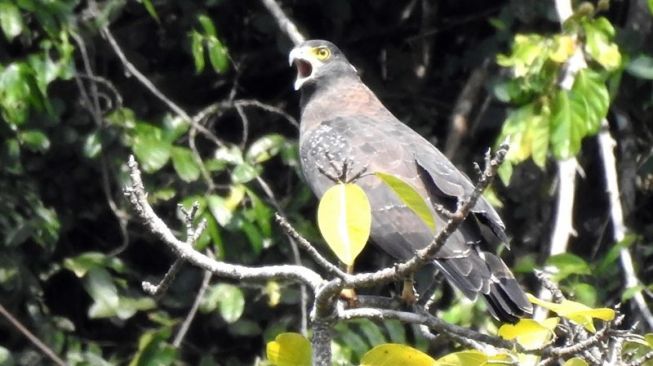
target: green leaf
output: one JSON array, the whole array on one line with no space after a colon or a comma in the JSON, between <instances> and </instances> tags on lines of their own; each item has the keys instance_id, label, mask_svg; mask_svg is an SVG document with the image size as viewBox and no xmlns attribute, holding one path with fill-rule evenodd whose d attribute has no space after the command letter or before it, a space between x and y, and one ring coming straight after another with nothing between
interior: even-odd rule
<instances>
[{"instance_id":1,"label":"green leaf","mask_svg":"<svg viewBox=\"0 0 653 366\"><path fill-rule=\"evenodd\" d=\"M15 365L15 363L12 356L10 351L7 348L0 346L0 366L11 366Z\"/></svg>"},{"instance_id":2,"label":"green leaf","mask_svg":"<svg viewBox=\"0 0 653 366\"><path fill-rule=\"evenodd\" d=\"M229 60L227 50L226 48L218 38L214 37L209 37L207 40L207 49L209 57L210 62L213 68L216 72L220 74L224 73L228 70L229 66Z\"/></svg>"},{"instance_id":3,"label":"green leaf","mask_svg":"<svg viewBox=\"0 0 653 366\"><path fill-rule=\"evenodd\" d=\"M172 161L174 169L182 180L186 182L192 182L198 179L200 174L200 170L190 149L174 146L176 147L172 147L171 154Z\"/></svg>"},{"instance_id":4,"label":"green leaf","mask_svg":"<svg viewBox=\"0 0 653 366\"><path fill-rule=\"evenodd\" d=\"M626 67L626 71L630 74L634 76L642 79L653 80L653 57L646 55L640 54L629 62Z\"/></svg>"},{"instance_id":5,"label":"green leaf","mask_svg":"<svg viewBox=\"0 0 653 366\"><path fill-rule=\"evenodd\" d=\"M345 184L341 183L333 186L326 191L320 200L318 208L318 225L322 235L329 246L340 260L348 266L352 266L356 257L360 254L369 237L371 226L371 208L366 194L360 186L351 183Z\"/></svg>"},{"instance_id":6,"label":"green leaf","mask_svg":"<svg viewBox=\"0 0 653 366\"><path fill-rule=\"evenodd\" d=\"M526 349L529 350L537 349L552 342L555 336L554 331L559 321L559 318L556 317L552 318L548 318L541 322L533 319L521 319L517 324L505 324L500 327L498 331L499 336L507 340L515 340Z\"/></svg>"},{"instance_id":7,"label":"green leaf","mask_svg":"<svg viewBox=\"0 0 653 366\"><path fill-rule=\"evenodd\" d=\"M551 145L555 157L560 160L571 158L579 152L582 139L587 136L598 132L602 120L607 114L609 103L609 93L599 74L588 69L583 69L577 73L572 90L561 90L556 94L551 108L552 120Z\"/></svg>"},{"instance_id":8,"label":"green leaf","mask_svg":"<svg viewBox=\"0 0 653 366\"><path fill-rule=\"evenodd\" d=\"M648 6L651 13L653 14L653 0L648 0Z\"/></svg>"},{"instance_id":9,"label":"green leaf","mask_svg":"<svg viewBox=\"0 0 653 366\"><path fill-rule=\"evenodd\" d=\"M261 137L251 144L245 155L245 159L249 162L255 164L264 162L277 155L285 143L286 139L282 135L276 134L270 134Z\"/></svg>"},{"instance_id":10,"label":"green leaf","mask_svg":"<svg viewBox=\"0 0 653 366\"><path fill-rule=\"evenodd\" d=\"M200 305L200 310L204 312L211 312L217 309L224 320L228 323L234 323L240 318L244 310L245 301L243 293L238 287L228 284L221 283L209 288L202 299Z\"/></svg>"},{"instance_id":11,"label":"green leaf","mask_svg":"<svg viewBox=\"0 0 653 366\"><path fill-rule=\"evenodd\" d=\"M10 124L12 128L23 124L29 115L29 109L30 99L34 98L33 91L31 87L33 80L30 74L31 72L30 67L23 63L12 63L3 70L0 69L0 110L5 120Z\"/></svg>"},{"instance_id":12,"label":"green leaf","mask_svg":"<svg viewBox=\"0 0 653 366\"><path fill-rule=\"evenodd\" d=\"M198 16L198 19L206 35L213 37L217 37L217 33L212 21L209 17L203 14L202 14Z\"/></svg>"},{"instance_id":13,"label":"green leaf","mask_svg":"<svg viewBox=\"0 0 653 366\"><path fill-rule=\"evenodd\" d=\"M284 333L277 335L274 341L267 343L266 352L268 360L275 366L310 366L312 363L312 352L310 343L303 335L296 333Z\"/></svg>"},{"instance_id":14,"label":"green leaf","mask_svg":"<svg viewBox=\"0 0 653 366\"><path fill-rule=\"evenodd\" d=\"M373 348L362 357L360 365L363 366L392 366L399 365L422 366L434 366L438 364L435 360L428 355L414 348L401 344L383 344Z\"/></svg>"},{"instance_id":15,"label":"green leaf","mask_svg":"<svg viewBox=\"0 0 653 366\"><path fill-rule=\"evenodd\" d=\"M145 332L139 339L137 352L132 360L129 364L129 366L167 366L172 365L176 358L176 351L172 346L166 343L166 339L170 337L170 332L168 328L164 328L163 330L151 331Z\"/></svg>"},{"instance_id":16,"label":"green leaf","mask_svg":"<svg viewBox=\"0 0 653 366\"><path fill-rule=\"evenodd\" d=\"M141 311L150 310L155 308L156 304L153 299L148 297L135 298L123 297L119 297L119 305L116 311L116 316L121 319L124 320L131 318L136 312Z\"/></svg>"},{"instance_id":17,"label":"green leaf","mask_svg":"<svg viewBox=\"0 0 653 366\"><path fill-rule=\"evenodd\" d=\"M48 150L50 146L50 141L46 135L42 131L38 130L24 130L19 133L19 139L24 146L30 150L36 152L43 152Z\"/></svg>"},{"instance_id":18,"label":"green leaf","mask_svg":"<svg viewBox=\"0 0 653 366\"><path fill-rule=\"evenodd\" d=\"M155 8L153 5L151 0L141 0L141 1L149 15L158 23L160 23L160 20L157 13Z\"/></svg>"},{"instance_id":19,"label":"green leaf","mask_svg":"<svg viewBox=\"0 0 653 366\"><path fill-rule=\"evenodd\" d=\"M608 308L592 308L580 303L567 300L563 300L560 304L538 299L531 294L527 294L529 301L535 304L555 312L560 316L568 319L575 323L580 325L590 332L595 333L596 331L593 322L594 317L605 321L613 320L615 316L615 311Z\"/></svg>"},{"instance_id":20,"label":"green leaf","mask_svg":"<svg viewBox=\"0 0 653 366\"><path fill-rule=\"evenodd\" d=\"M63 262L65 268L73 272L79 278L84 277L88 271L94 268L110 268L118 272L124 272L125 268L124 263L116 257L111 257L99 252L86 252L75 257L67 258Z\"/></svg>"},{"instance_id":21,"label":"green leaf","mask_svg":"<svg viewBox=\"0 0 653 366\"><path fill-rule=\"evenodd\" d=\"M607 70L616 70L621 64L621 55L617 45L611 41L615 33L614 28L606 18L600 17L595 19L587 21L583 23L586 39L585 49L592 59L593 59L603 66Z\"/></svg>"},{"instance_id":22,"label":"green leaf","mask_svg":"<svg viewBox=\"0 0 653 366\"><path fill-rule=\"evenodd\" d=\"M109 272L103 268L96 267L90 269L84 278L83 285L87 293L93 298L94 302L88 310L88 316L92 319L110 317L115 316L120 303L120 299L118 295L117 289Z\"/></svg>"},{"instance_id":23,"label":"green leaf","mask_svg":"<svg viewBox=\"0 0 653 366\"><path fill-rule=\"evenodd\" d=\"M231 174L231 178L234 183L246 183L252 180L257 177L260 173L260 169L257 165L256 167L247 163L238 164L234 169Z\"/></svg>"},{"instance_id":24,"label":"green leaf","mask_svg":"<svg viewBox=\"0 0 653 366\"><path fill-rule=\"evenodd\" d=\"M135 154L142 166L144 171L150 173L154 172L162 168L167 163L170 158L172 147L171 143L163 140L159 137L155 135L141 134L136 136L133 147L134 154Z\"/></svg>"},{"instance_id":25,"label":"green leaf","mask_svg":"<svg viewBox=\"0 0 653 366\"><path fill-rule=\"evenodd\" d=\"M409 184L397 177L388 173L376 172L375 175L383 181L400 199L410 209L422 220L431 231L435 232L435 221L427 203L421 195Z\"/></svg>"},{"instance_id":26,"label":"green leaf","mask_svg":"<svg viewBox=\"0 0 653 366\"><path fill-rule=\"evenodd\" d=\"M16 37L21 34L24 28L23 20L18 7L10 2L4 1L0 1L0 26L6 38L11 41Z\"/></svg>"},{"instance_id":27,"label":"green leaf","mask_svg":"<svg viewBox=\"0 0 653 366\"><path fill-rule=\"evenodd\" d=\"M102 146L101 135L100 131L95 131L87 136L84 141L83 149L82 149L84 156L90 159L96 158L102 150Z\"/></svg>"},{"instance_id":28,"label":"green leaf","mask_svg":"<svg viewBox=\"0 0 653 366\"><path fill-rule=\"evenodd\" d=\"M554 280L558 282L572 274L590 274L591 270L588 264L582 258L570 253L562 253L564 254L555 255L548 258L546 262L547 265L557 267L558 272L554 274Z\"/></svg>"},{"instance_id":29,"label":"green leaf","mask_svg":"<svg viewBox=\"0 0 653 366\"><path fill-rule=\"evenodd\" d=\"M233 209L231 209L227 206L223 197L216 195L208 195L207 200L208 206L211 213L219 225L224 227L230 223L233 217Z\"/></svg>"},{"instance_id":30,"label":"green leaf","mask_svg":"<svg viewBox=\"0 0 653 366\"><path fill-rule=\"evenodd\" d=\"M196 73L200 73L204 70L205 64L204 51L203 38L201 34L194 30L191 33L191 50L193 57Z\"/></svg>"},{"instance_id":31,"label":"green leaf","mask_svg":"<svg viewBox=\"0 0 653 366\"><path fill-rule=\"evenodd\" d=\"M629 247L634 244L637 239L637 235L632 234L628 234L619 242L614 244L603 257L595 268L595 273L598 275L608 273L609 270L613 268L615 261L619 258L621 250Z\"/></svg>"}]
</instances>

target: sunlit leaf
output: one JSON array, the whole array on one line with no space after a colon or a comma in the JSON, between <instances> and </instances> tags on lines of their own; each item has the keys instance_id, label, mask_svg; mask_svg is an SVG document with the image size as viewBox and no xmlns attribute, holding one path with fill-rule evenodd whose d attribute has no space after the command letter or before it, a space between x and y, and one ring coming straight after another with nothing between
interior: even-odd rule
<instances>
[{"instance_id":1,"label":"sunlit leaf","mask_svg":"<svg viewBox=\"0 0 653 366\"><path fill-rule=\"evenodd\" d=\"M244 311L245 301L244 296L241 289L233 285L222 283L210 287L205 294L200 303L200 310L204 312L211 312L217 309L224 320L228 323L233 323L239 319Z\"/></svg>"},{"instance_id":2,"label":"sunlit leaf","mask_svg":"<svg viewBox=\"0 0 653 366\"><path fill-rule=\"evenodd\" d=\"M86 252L74 257L66 258L63 263L65 268L73 272L77 277L81 278L85 276L90 269L97 268L107 267L119 272L123 272L125 269L124 263L119 258L108 256L106 254L98 252Z\"/></svg>"},{"instance_id":3,"label":"sunlit leaf","mask_svg":"<svg viewBox=\"0 0 653 366\"><path fill-rule=\"evenodd\" d=\"M223 43L219 39L215 37L209 37L207 40L207 51L209 56L209 60L214 70L218 73L223 73L227 71L229 66L229 60L227 50Z\"/></svg>"},{"instance_id":4,"label":"sunlit leaf","mask_svg":"<svg viewBox=\"0 0 653 366\"><path fill-rule=\"evenodd\" d=\"M500 327L498 331L498 335L507 340L515 340L526 349L530 350L539 348L551 342L554 337L554 330L558 323L560 318L548 318L541 322L533 319L521 319L517 324L505 324Z\"/></svg>"},{"instance_id":5,"label":"sunlit leaf","mask_svg":"<svg viewBox=\"0 0 653 366\"><path fill-rule=\"evenodd\" d=\"M611 41L615 32L613 27L607 19L603 17L594 19L583 22L586 39L585 50L592 58L608 70L614 70L620 66L621 62L621 55L617 45Z\"/></svg>"},{"instance_id":6,"label":"sunlit leaf","mask_svg":"<svg viewBox=\"0 0 653 366\"><path fill-rule=\"evenodd\" d=\"M245 157L248 162L255 163L260 163L265 162L279 153L286 139L282 135L276 134L270 134L262 137L253 142L247 151Z\"/></svg>"},{"instance_id":7,"label":"sunlit leaf","mask_svg":"<svg viewBox=\"0 0 653 366\"><path fill-rule=\"evenodd\" d=\"M206 35L216 37L217 35L215 27L213 24L212 20L207 16L203 14L202 14L198 16L198 19Z\"/></svg>"},{"instance_id":8,"label":"sunlit leaf","mask_svg":"<svg viewBox=\"0 0 653 366\"><path fill-rule=\"evenodd\" d=\"M391 174L380 172L376 172L375 175L383 181L401 200L407 206L433 231L435 231L435 222L428 205L424 199L412 186L401 179Z\"/></svg>"},{"instance_id":9,"label":"sunlit leaf","mask_svg":"<svg viewBox=\"0 0 653 366\"><path fill-rule=\"evenodd\" d=\"M554 275L555 281L559 281L572 274L580 275L585 274L590 274L591 270L588 264L582 258L570 253L564 253L549 257L546 262L546 264L557 268L557 271Z\"/></svg>"},{"instance_id":10,"label":"sunlit leaf","mask_svg":"<svg viewBox=\"0 0 653 366\"><path fill-rule=\"evenodd\" d=\"M564 317L582 326L589 331L593 333L596 331L593 321L594 318L606 321L613 320L615 316L615 311L608 308L592 308L580 303L568 300L564 300L559 304L539 299L530 294L527 294L529 301L537 305L541 306L558 314L559 316Z\"/></svg>"},{"instance_id":11,"label":"sunlit leaf","mask_svg":"<svg viewBox=\"0 0 653 366\"><path fill-rule=\"evenodd\" d=\"M158 23L160 23L160 20L157 13L155 8L151 0L141 0L142 3L146 10L153 19Z\"/></svg>"},{"instance_id":12,"label":"sunlit leaf","mask_svg":"<svg viewBox=\"0 0 653 366\"><path fill-rule=\"evenodd\" d=\"M364 247L369 237L371 226L371 208L366 194L358 185L349 183L345 184L339 183L327 190L320 200L318 211L318 225L324 239L341 261L349 266L353 265L355 259Z\"/></svg>"},{"instance_id":13,"label":"sunlit leaf","mask_svg":"<svg viewBox=\"0 0 653 366\"><path fill-rule=\"evenodd\" d=\"M200 174L200 170L190 149L174 146L171 150L171 157L174 168L178 175L182 180L186 182L190 182L194 181L198 179Z\"/></svg>"},{"instance_id":14,"label":"sunlit leaf","mask_svg":"<svg viewBox=\"0 0 653 366\"><path fill-rule=\"evenodd\" d=\"M310 366L312 358L310 342L303 336L297 333L283 333L276 336L275 340L267 343L266 350L267 357L269 362L276 366Z\"/></svg>"},{"instance_id":15,"label":"sunlit leaf","mask_svg":"<svg viewBox=\"0 0 653 366\"><path fill-rule=\"evenodd\" d=\"M99 131L95 131L87 136L84 141L83 150L83 154L88 158L93 159L98 156L102 149L101 135Z\"/></svg>"},{"instance_id":16,"label":"sunlit leaf","mask_svg":"<svg viewBox=\"0 0 653 366\"><path fill-rule=\"evenodd\" d=\"M161 139L160 135L154 134L149 131L148 132L140 133L135 137L133 148L134 153L143 167L143 170L149 173L154 172L162 168L168 161L170 157L172 146L170 142Z\"/></svg>"},{"instance_id":17,"label":"sunlit leaf","mask_svg":"<svg viewBox=\"0 0 653 366\"><path fill-rule=\"evenodd\" d=\"M362 357L360 365L363 366L393 366L397 365L418 366L432 366L436 365L436 361L428 355L414 348L401 344L383 344L373 348Z\"/></svg>"},{"instance_id":18,"label":"sunlit leaf","mask_svg":"<svg viewBox=\"0 0 653 366\"><path fill-rule=\"evenodd\" d=\"M235 167L231 174L231 178L234 183L246 183L252 180L257 177L260 173L260 169L258 166L254 166L248 163L241 163Z\"/></svg>"},{"instance_id":19,"label":"sunlit leaf","mask_svg":"<svg viewBox=\"0 0 653 366\"><path fill-rule=\"evenodd\" d=\"M555 62L560 63L564 63L572 56L575 51L576 47L576 42L572 36L566 35L561 35L556 37L555 38L555 46L551 53L549 54L549 58Z\"/></svg>"},{"instance_id":20,"label":"sunlit leaf","mask_svg":"<svg viewBox=\"0 0 653 366\"><path fill-rule=\"evenodd\" d=\"M24 28L23 20L18 7L10 2L4 1L0 1L0 26L6 38L11 41L17 36L21 34Z\"/></svg>"},{"instance_id":21,"label":"sunlit leaf","mask_svg":"<svg viewBox=\"0 0 653 366\"><path fill-rule=\"evenodd\" d=\"M271 307L275 307L279 304L281 297L281 287L278 282L273 280L269 280L266 285L265 289L265 293L268 298L268 305Z\"/></svg>"},{"instance_id":22,"label":"sunlit leaf","mask_svg":"<svg viewBox=\"0 0 653 366\"><path fill-rule=\"evenodd\" d=\"M496 354L492 355L486 354L480 351L472 350L450 353L442 357L437 360L437 366L477 366L507 364L514 364L514 361L510 355L506 354Z\"/></svg>"},{"instance_id":23,"label":"sunlit leaf","mask_svg":"<svg viewBox=\"0 0 653 366\"><path fill-rule=\"evenodd\" d=\"M193 57L196 73L200 73L204 70L205 64L204 51L203 38L201 34L194 30L190 33L191 39L191 50Z\"/></svg>"},{"instance_id":24,"label":"sunlit leaf","mask_svg":"<svg viewBox=\"0 0 653 366\"><path fill-rule=\"evenodd\" d=\"M607 89L600 76L591 70L585 69L578 72L572 90L561 90L556 93L551 108L552 120L551 143L553 152L556 158L560 160L571 158L579 152L583 137L597 133L602 119L606 116L609 103L609 97Z\"/></svg>"},{"instance_id":25,"label":"sunlit leaf","mask_svg":"<svg viewBox=\"0 0 653 366\"><path fill-rule=\"evenodd\" d=\"M109 272L103 268L96 267L90 269L84 278L83 284L86 291L94 301L88 311L88 316L93 319L98 318L110 317L115 315L120 302L117 289Z\"/></svg>"},{"instance_id":26,"label":"sunlit leaf","mask_svg":"<svg viewBox=\"0 0 653 366\"><path fill-rule=\"evenodd\" d=\"M45 133L39 130L22 130L19 135L19 139L24 146L30 150L36 152L43 152L49 149L50 145L50 141Z\"/></svg>"},{"instance_id":27,"label":"sunlit leaf","mask_svg":"<svg viewBox=\"0 0 653 366\"><path fill-rule=\"evenodd\" d=\"M564 366L588 366L588 363L584 360L581 358L575 357L566 361L563 365Z\"/></svg>"}]
</instances>

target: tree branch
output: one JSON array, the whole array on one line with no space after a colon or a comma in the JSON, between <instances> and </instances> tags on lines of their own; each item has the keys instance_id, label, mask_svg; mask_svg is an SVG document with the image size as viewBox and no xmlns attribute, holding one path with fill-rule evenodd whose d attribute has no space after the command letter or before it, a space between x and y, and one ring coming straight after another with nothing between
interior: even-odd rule
<instances>
[{"instance_id":1,"label":"tree branch","mask_svg":"<svg viewBox=\"0 0 653 366\"><path fill-rule=\"evenodd\" d=\"M610 214L613 231L613 238L616 244L620 242L626 237L626 227L624 223L616 165L616 159L613 151L617 143L610 134L608 122L605 118L602 124L602 128L599 134L598 139L601 155L602 157L606 183L606 190L610 200ZM631 254L628 248L623 247L620 251L620 259L623 270L625 285L627 289L637 287L640 283L635 270ZM646 302L641 291L637 291L633 297L634 302L650 329L653 329L653 315Z\"/></svg>"},{"instance_id":2,"label":"tree branch","mask_svg":"<svg viewBox=\"0 0 653 366\"><path fill-rule=\"evenodd\" d=\"M306 38L300 33L296 26L288 17L283 11L279 5L275 0L261 0L261 1L275 19L279 27L289 38L295 46L300 44L305 41Z\"/></svg>"},{"instance_id":3,"label":"tree branch","mask_svg":"<svg viewBox=\"0 0 653 366\"><path fill-rule=\"evenodd\" d=\"M130 187L125 188L125 192L138 216L142 219L150 231L160 238L179 258L212 273L216 276L230 278L243 281L262 281L270 279L293 281L303 283L315 290L323 283L323 279L315 272L307 268L296 265L273 265L262 267L251 267L227 263L215 260L195 250L187 243L177 239L169 228L156 214L148 202L138 166L133 156L130 156L128 163L129 172L132 183Z\"/></svg>"}]
</instances>

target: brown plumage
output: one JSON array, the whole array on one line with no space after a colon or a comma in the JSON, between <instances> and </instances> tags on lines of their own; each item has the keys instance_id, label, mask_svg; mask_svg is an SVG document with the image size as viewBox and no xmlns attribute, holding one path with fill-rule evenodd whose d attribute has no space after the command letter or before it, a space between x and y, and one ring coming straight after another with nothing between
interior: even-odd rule
<instances>
[{"instance_id":1,"label":"brown plumage","mask_svg":"<svg viewBox=\"0 0 653 366\"><path fill-rule=\"evenodd\" d=\"M294 87L301 90L300 158L305 179L319 198L334 182L322 172L331 168L329 161L341 163L347 159L354 163L350 168L354 173L364 168L369 172L382 172L392 174L411 184L428 202L454 209L458 198L470 193L474 187L467 177L462 173L434 146L395 117L361 81L356 72L338 48L326 41L311 40L291 51L290 60L297 67L298 77ZM451 284L461 290L468 298L473 299L480 293L484 296L494 317L502 321L515 322L521 317L532 312L532 308L516 280L501 259L481 249L487 243L505 242L504 224L489 203L481 198L474 207L470 216L450 238L438 253L435 263ZM434 235L427 225L395 195L393 191L373 175L365 175L356 181L368 195L373 214L371 237L374 243L397 259L406 259L430 243ZM445 225L446 219L432 209L437 229Z\"/></svg>"}]
</instances>

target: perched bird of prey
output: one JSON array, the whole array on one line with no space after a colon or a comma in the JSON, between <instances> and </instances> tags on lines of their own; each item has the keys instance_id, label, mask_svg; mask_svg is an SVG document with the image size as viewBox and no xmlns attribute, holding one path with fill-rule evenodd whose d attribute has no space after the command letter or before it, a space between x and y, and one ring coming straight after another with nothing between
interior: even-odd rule
<instances>
[{"instance_id":1,"label":"perched bird of prey","mask_svg":"<svg viewBox=\"0 0 653 366\"><path fill-rule=\"evenodd\" d=\"M360 79L356 70L334 44L323 40L309 40L290 51L289 62L298 69L294 88L301 91L300 159L305 178L313 191L319 198L335 183L332 176L325 174L332 166L346 161L350 162L348 168L355 172L364 169L370 173L380 172L391 174L412 185L421 196L432 206L436 204L455 210L457 200L473 192L473 184L433 145L395 117ZM480 197L469 216L438 252L434 262L450 283L472 300L480 294L485 298L494 317L501 321L514 323L521 317L532 312L532 307L513 275L501 259L480 248L490 243L506 242L505 227L497 213L486 200ZM417 250L426 247L436 234L389 187L373 174L364 174L354 182L363 188L369 199L372 211L371 239L390 255L401 260L411 258ZM432 209L437 231L445 225L447 220L438 210Z\"/></svg>"}]
</instances>

